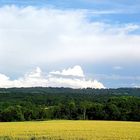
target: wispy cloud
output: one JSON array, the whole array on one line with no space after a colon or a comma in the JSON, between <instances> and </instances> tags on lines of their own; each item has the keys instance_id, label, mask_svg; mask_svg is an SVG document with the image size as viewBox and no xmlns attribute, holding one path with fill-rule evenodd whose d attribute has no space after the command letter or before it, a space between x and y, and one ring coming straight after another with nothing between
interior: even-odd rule
<instances>
[{"instance_id":1,"label":"wispy cloud","mask_svg":"<svg viewBox=\"0 0 140 140\"><path fill-rule=\"evenodd\" d=\"M120 66L114 66L113 69L116 70L122 70L124 68Z\"/></svg>"},{"instance_id":2,"label":"wispy cloud","mask_svg":"<svg viewBox=\"0 0 140 140\"><path fill-rule=\"evenodd\" d=\"M129 59L133 61L140 60L140 56L139 54L140 50L139 46L140 42L140 35L134 35L129 33L140 29L139 25L132 24L116 25L108 24L101 22L89 22L86 17L87 15L81 11L67 11L52 9L37 9L33 7L20 8L13 6L11 7L7 6L0 9L0 39L1 37L0 46L0 65L9 65L9 63L13 63L14 61L19 60L18 63L22 62L22 65L29 64L49 63L53 63L65 61L74 61L76 60L81 62L84 61L90 61L94 62L107 60L108 61L120 61L120 59L124 61ZM130 53L132 57L130 59Z\"/></svg>"},{"instance_id":3,"label":"wispy cloud","mask_svg":"<svg viewBox=\"0 0 140 140\"><path fill-rule=\"evenodd\" d=\"M45 7L53 7L61 9L82 9L93 10L93 13L96 14L107 14L124 13L138 13L140 12L139 8L140 8L139 0L119 0L84 0L59 0L61 1L55 0L1 0L0 3L0 5L11 5L24 6L28 6Z\"/></svg>"},{"instance_id":4,"label":"wispy cloud","mask_svg":"<svg viewBox=\"0 0 140 140\"><path fill-rule=\"evenodd\" d=\"M112 74L108 75L102 74L98 74L94 76L98 79L100 79L104 80L102 79L111 81L116 80L123 80L136 81L140 82L140 76L126 75L127 76L122 75Z\"/></svg>"}]
</instances>

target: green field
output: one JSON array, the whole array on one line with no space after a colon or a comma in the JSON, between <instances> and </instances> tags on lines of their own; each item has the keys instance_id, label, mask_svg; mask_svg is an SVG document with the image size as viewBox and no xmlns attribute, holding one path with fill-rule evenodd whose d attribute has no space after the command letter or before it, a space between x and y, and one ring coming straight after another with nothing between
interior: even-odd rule
<instances>
[{"instance_id":1,"label":"green field","mask_svg":"<svg viewBox=\"0 0 140 140\"><path fill-rule=\"evenodd\" d=\"M22 140L73 140L140 140L140 122L130 122L100 121L42 121L38 122L20 122L0 123L0 140L9 140L13 139Z\"/></svg>"}]
</instances>

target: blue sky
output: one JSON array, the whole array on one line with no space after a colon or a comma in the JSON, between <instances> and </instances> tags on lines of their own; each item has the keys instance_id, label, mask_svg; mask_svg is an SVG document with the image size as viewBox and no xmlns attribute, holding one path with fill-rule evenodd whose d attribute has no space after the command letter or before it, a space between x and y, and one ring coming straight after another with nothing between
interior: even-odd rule
<instances>
[{"instance_id":1,"label":"blue sky","mask_svg":"<svg viewBox=\"0 0 140 140\"><path fill-rule=\"evenodd\" d=\"M88 86L95 87L103 86L108 88L117 87L140 87L140 45L140 0L111 0L113 1L105 0L30 0L0 0L0 36L1 40L0 47L0 76L5 82L6 87L20 85L29 85L26 83L32 83L31 87L37 79L31 79L29 75L33 78L32 74L40 76L40 82L43 74L48 85L57 86L48 77L54 78L59 84L58 86L68 86L72 87L68 81L75 84L77 77L72 81L75 75L79 69L79 73L84 73L83 85L77 85L77 87L84 87ZM92 81L90 85L90 80ZM72 79L70 79L71 75Z\"/></svg>"}]
</instances>

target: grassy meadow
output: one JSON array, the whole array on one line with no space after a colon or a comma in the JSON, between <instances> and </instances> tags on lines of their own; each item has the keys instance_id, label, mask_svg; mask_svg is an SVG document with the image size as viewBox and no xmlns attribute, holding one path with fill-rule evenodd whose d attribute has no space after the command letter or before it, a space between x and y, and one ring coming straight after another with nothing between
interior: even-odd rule
<instances>
[{"instance_id":1,"label":"grassy meadow","mask_svg":"<svg viewBox=\"0 0 140 140\"><path fill-rule=\"evenodd\" d=\"M0 140L50 140L140 140L140 122L130 122L100 121L40 121L38 122L8 122L0 123Z\"/></svg>"}]
</instances>

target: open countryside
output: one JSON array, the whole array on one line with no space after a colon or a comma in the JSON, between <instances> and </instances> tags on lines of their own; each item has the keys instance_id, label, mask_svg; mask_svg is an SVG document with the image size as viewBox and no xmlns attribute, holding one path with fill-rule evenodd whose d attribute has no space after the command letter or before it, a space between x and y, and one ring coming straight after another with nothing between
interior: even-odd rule
<instances>
[{"instance_id":1,"label":"open countryside","mask_svg":"<svg viewBox=\"0 0 140 140\"><path fill-rule=\"evenodd\" d=\"M0 140L140 140L140 0L0 0Z\"/></svg>"},{"instance_id":2,"label":"open countryside","mask_svg":"<svg viewBox=\"0 0 140 140\"><path fill-rule=\"evenodd\" d=\"M59 120L55 120L53 121L49 121L29 122L16 122L0 123L0 139L11 140L40 140L44 139L49 140L140 140L140 122L110 121L77 121Z\"/></svg>"}]
</instances>

